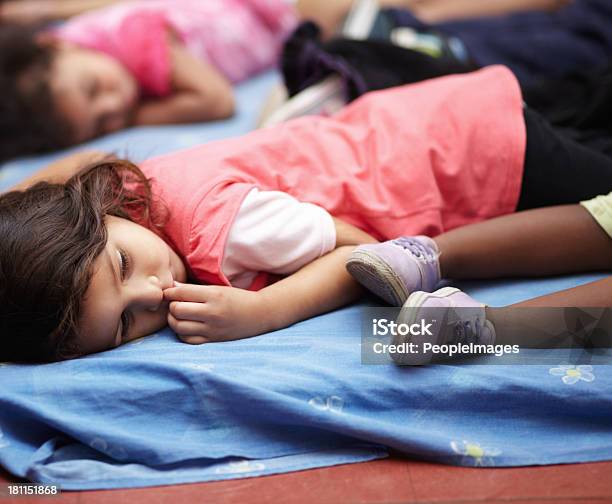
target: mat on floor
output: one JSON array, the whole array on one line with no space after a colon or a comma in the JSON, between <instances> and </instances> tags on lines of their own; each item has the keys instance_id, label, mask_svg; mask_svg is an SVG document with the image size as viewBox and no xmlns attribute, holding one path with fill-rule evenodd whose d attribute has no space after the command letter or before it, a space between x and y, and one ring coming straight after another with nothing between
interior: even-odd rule
<instances>
[{"instance_id":1,"label":"mat on floor","mask_svg":"<svg viewBox=\"0 0 612 504\"><path fill-rule=\"evenodd\" d=\"M58 483L65 489L119 488L226 479L277 473L386 457L389 448L422 459L467 466L506 466L578 462L612 459L612 366L571 366L561 361L545 365L506 366L452 365L411 368L361 364L360 341L362 303L333 312L260 337L225 343L194 346L179 343L169 329L114 350L67 362L39 365L0 364L0 464L12 473L35 481ZM251 130L261 103L277 76L268 74L240 87L238 91L239 114L233 120L215 124L136 129L93 142L92 147L128 152L135 159ZM465 288L484 302L500 305L598 278L583 276L540 281L469 284ZM51 158L14 161L0 170L1 185L4 189Z\"/></svg>"}]
</instances>

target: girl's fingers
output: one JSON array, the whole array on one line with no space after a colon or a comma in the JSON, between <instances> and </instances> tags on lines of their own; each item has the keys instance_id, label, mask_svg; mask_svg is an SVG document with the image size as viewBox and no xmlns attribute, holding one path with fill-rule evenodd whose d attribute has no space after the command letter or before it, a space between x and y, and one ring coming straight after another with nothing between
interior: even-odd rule
<instances>
[{"instance_id":1,"label":"girl's fingers","mask_svg":"<svg viewBox=\"0 0 612 504\"><path fill-rule=\"evenodd\" d=\"M178 320L171 314L168 314L168 324L181 340L187 343L194 344L199 344L209 342L208 338L205 336L206 332L206 325L201 322Z\"/></svg>"},{"instance_id":2,"label":"girl's fingers","mask_svg":"<svg viewBox=\"0 0 612 504\"><path fill-rule=\"evenodd\" d=\"M169 306L169 311L176 319L183 320L188 320L202 322L206 322L206 315L207 307L205 303L200 303L176 301L172 301Z\"/></svg>"},{"instance_id":3,"label":"girl's fingers","mask_svg":"<svg viewBox=\"0 0 612 504\"><path fill-rule=\"evenodd\" d=\"M164 290L164 299L171 301L183 301L204 303L208 301L218 287L216 286L185 284L175 282L175 286Z\"/></svg>"},{"instance_id":4,"label":"girl's fingers","mask_svg":"<svg viewBox=\"0 0 612 504\"><path fill-rule=\"evenodd\" d=\"M205 337L201 336L189 336L177 335L180 340L185 343L195 345L199 345L204 343L208 343L208 341Z\"/></svg>"}]
</instances>

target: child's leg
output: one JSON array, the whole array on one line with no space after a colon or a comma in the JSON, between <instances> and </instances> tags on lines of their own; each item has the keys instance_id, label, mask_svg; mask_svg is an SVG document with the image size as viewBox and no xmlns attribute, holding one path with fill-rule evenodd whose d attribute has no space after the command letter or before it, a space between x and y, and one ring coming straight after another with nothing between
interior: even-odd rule
<instances>
[{"instance_id":1,"label":"child's leg","mask_svg":"<svg viewBox=\"0 0 612 504\"><path fill-rule=\"evenodd\" d=\"M561 291L524 301L523 301L510 306L515 308L520 307L612 307L612 277L608 277L604 279Z\"/></svg>"},{"instance_id":2,"label":"child's leg","mask_svg":"<svg viewBox=\"0 0 612 504\"><path fill-rule=\"evenodd\" d=\"M611 347L612 341L609 311L606 319L601 318L604 310L596 308L612 308L612 276L601 280L532 299L501 308L486 308L486 318L495 326L496 342L500 344L517 344L524 347L539 348L570 347L590 344L595 347ZM595 327L600 329L596 332L592 332Z\"/></svg>"},{"instance_id":3,"label":"child's leg","mask_svg":"<svg viewBox=\"0 0 612 504\"><path fill-rule=\"evenodd\" d=\"M592 271L612 270L612 240L584 207L577 205L567 205L520 212L456 229L434 238L440 250L440 268L442 277L456 279L486 279L517 276L536 277Z\"/></svg>"},{"instance_id":4,"label":"child's leg","mask_svg":"<svg viewBox=\"0 0 612 504\"><path fill-rule=\"evenodd\" d=\"M487 279L505 277L533 277L582 272L612 270L612 239L604 229L605 223L599 223L582 205L567 205L522 212L463 227L440 235L433 240L425 237L404 238L385 243L358 247L349 258L347 269L361 284L393 305L401 306L412 291L432 291L441 278L462 279ZM608 206L602 202L598 212L604 216L612 212L612 204Z\"/></svg>"},{"instance_id":5,"label":"child's leg","mask_svg":"<svg viewBox=\"0 0 612 504\"><path fill-rule=\"evenodd\" d=\"M301 18L315 21L320 27L326 37L330 37L336 32L353 5L353 0L297 0L296 7ZM377 0L380 7L388 7L409 8L419 1L417 0Z\"/></svg>"},{"instance_id":6,"label":"child's leg","mask_svg":"<svg viewBox=\"0 0 612 504\"><path fill-rule=\"evenodd\" d=\"M433 293L415 292L407 300L398 318L398 323L415 324L422 319L427 321L429 330L415 335L399 335L394 338L394 344L408 343L418 345L418 352L393 355L394 361L399 364L419 365L446 360L450 355L436 354L429 345L518 345L525 348L570 348L574 347L609 348L612 342L612 276L603 280L501 308L486 307L458 289L446 287Z\"/></svg>"}]
</instances>

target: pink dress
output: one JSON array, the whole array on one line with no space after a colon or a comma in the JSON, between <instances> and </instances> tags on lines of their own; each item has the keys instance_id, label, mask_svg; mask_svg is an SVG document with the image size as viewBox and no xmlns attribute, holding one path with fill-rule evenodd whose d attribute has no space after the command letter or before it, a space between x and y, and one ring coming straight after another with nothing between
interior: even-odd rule
<instances>
[{"instance_id":1,"label":"pink dress","mask_svg":"<svg viewBox=\"0 0 612 504\"><path fill-rule=\"evenodd\" d=\"M153 190L168 206L170 218L165 229L166 239L184 259L193 278L203 283L230 284L222 269L228 234L246 196L254 187L264 191L282 191L303 202L311 203L381 239L389 239L402 235L425 234L433 236L450 229L515 211L521 188L526 139L521 93L515 77L507 68L496 66L470 74L445 77L420 83L367 94L330 118L304 117L271 128L258 130L241 137L214 142L148 160L141 165L143 172L153 180ZM266 280L261 276L250 288L261 287Z\"/></svg>"},{"instance_id":2,"label":"pink dress","mask_svg":"<svg viewBox=\"0 0 612 504\"><path fill-rule=\"evenodd\" d=\"M176 34L193 55L211 64L232 82L238 82L274 65L278 58L283 41L296 24L296 17L293 7L285 0L134 0L77 16L55 30L55 35L60 39L82 47L103 52L119 60L137 79L144 94L151 96L167 96L171 91L171 65L168 48L168 30Z\"/></svg>"}]
</instances>

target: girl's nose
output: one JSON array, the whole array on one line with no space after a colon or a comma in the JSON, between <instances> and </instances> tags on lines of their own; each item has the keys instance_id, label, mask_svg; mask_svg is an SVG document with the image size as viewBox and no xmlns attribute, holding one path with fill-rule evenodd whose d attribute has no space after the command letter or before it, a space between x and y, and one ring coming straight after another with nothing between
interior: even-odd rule
<instances>
[{"instance_id":1,"label":"girl's nose","mask_svg":"<svg viewBox=\"0 0 612 504\"><path fill-rule=\"evenodd\" d=\"M99 114L104 132L110 132L118 130L125 126L125 120L126 114L125 105L119 95L110 93L99 99Z\"/></svg>"},{"instance_id":2,"label":"girl's nose","mask_svg":"<svg viewBox=\"0 0 612 504\"><path fill-rule=\"evenodd\" d=\"M161 281L157 276L149 276L144 278L142 282L134 286L135 290L136 304L141 308L150 311L157 311L163 302L163 293Z\"/></svg>"}]
</instances>

